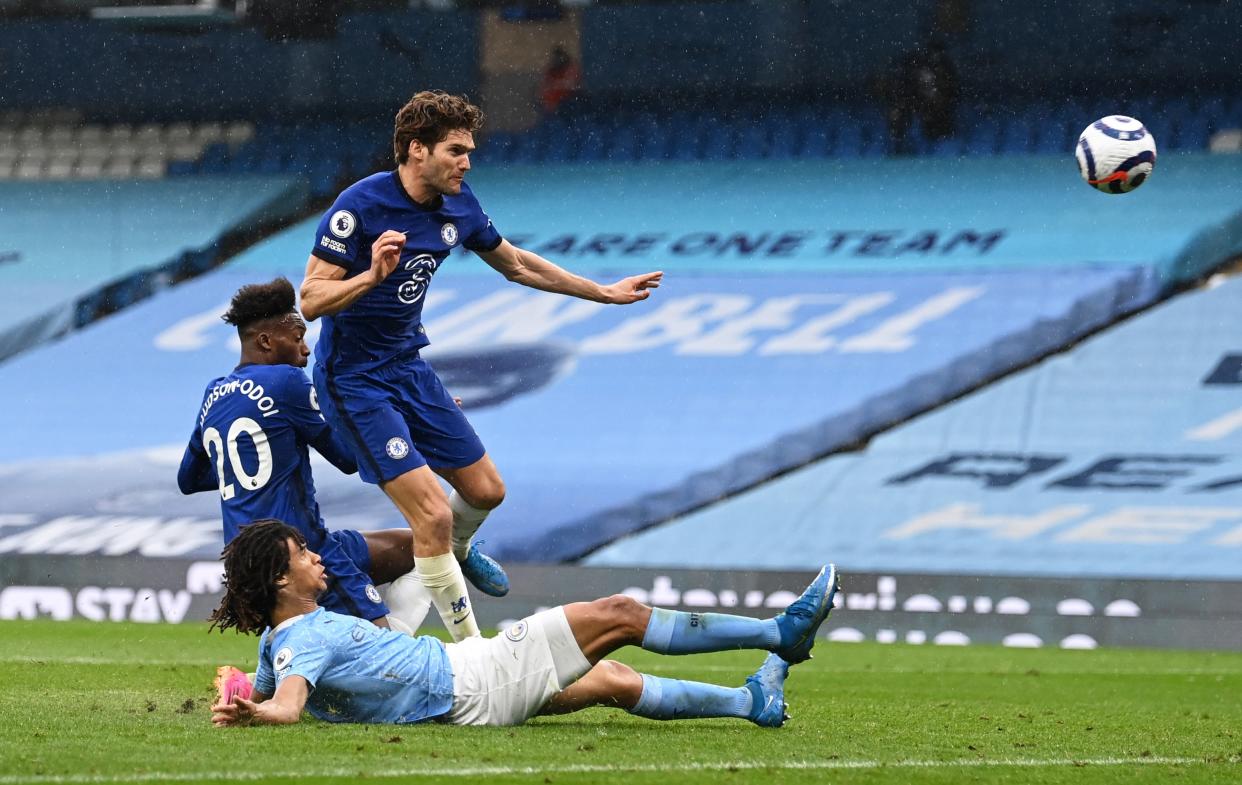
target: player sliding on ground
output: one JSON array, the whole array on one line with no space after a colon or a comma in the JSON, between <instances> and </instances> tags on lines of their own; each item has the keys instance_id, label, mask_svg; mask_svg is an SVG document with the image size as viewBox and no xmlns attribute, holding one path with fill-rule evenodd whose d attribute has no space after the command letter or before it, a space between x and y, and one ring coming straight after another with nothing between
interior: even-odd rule
<instances>
[{"instance_id":1,"label":"player sliding on ground","mask_svg":"<svg viewBox=\"0 0 1242 785\"><path fill-rule=\"evenodd\" d=\"M224 550L225 595L212 617L213 627L260 634L258 669L253 693L224 696L211 709L215 725L297 723L305 710L329 722L412 723L431 720L460 725L514 725L540 714L566 713L594 706L618 707L640 717L660 720L735 716L762 726L779 727L787 718L783 687L789 665L809 659L817 630L831 610L838 584L834 566L826 565L802 595L775 618L763 620L717 613L691 613L651 608L623 595L561 606L530 616L490 640L476 637L448 645L428 636L413 638L320 608L315 601L326 586L321 561L294 529L272 519L248 525ZM742 687L733 688L647 675L603 657L626 644L665 654L686 654L748 648L772 652Z\"/></svg>"}]
</instances>

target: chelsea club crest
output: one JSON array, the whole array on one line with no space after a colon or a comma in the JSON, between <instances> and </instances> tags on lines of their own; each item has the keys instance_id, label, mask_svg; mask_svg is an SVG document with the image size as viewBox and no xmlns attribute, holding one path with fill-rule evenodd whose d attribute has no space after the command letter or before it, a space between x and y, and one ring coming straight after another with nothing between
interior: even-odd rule
<instances>
[{"instance_id":1,"label":"chelsea club crest","mask_svg":"<svg viewBox=\"0 0 1242 785\"><path fill-rule=\"evenodd\" d=\"M445 223L441 229L441 237L443 241L447 246L451 247L455 246L458 240L459 236L458 230L453 223Z\"/></svg>"}]
</instances>

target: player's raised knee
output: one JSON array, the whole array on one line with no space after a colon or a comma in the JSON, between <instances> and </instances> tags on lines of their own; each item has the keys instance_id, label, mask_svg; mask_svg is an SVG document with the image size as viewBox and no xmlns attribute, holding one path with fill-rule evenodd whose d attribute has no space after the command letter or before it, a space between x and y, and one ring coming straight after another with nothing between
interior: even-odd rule
<instances>
[{"instance_id":1,"label":"player's raised knee","mask_svg":"<svg viewBox=\"0 0 1242 785\"><path fill-rule=\"evenodd\" d=\"M498 476L484 483L477 493L477 497L474 501L472 506L488 510L497 508L504 500L506 495L505 483Z\"/></svg>"},{"instance_id":2,"label":"player's raised knee","mask_svg":"<svg viewBox=\"0 0 1242 785\"><path fill-rule=\"evenodd\" d=\"M614 626L620 628L629 628L630 635L640 637L645 630L650 609L629 596L622 594L616 594L595 601L596 611Z\"/></svg>"}]
</instances>

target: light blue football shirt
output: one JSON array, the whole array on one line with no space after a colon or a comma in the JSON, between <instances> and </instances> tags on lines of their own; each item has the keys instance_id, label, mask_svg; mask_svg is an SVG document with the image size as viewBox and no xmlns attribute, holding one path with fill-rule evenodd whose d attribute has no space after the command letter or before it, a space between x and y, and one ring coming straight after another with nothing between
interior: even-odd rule
<instances>
[{"instance_id":1,"label":"light blue football shirt","mask_svg":"<svg viewBox=\"0 0 1242 785\"><path fill-rule=\"evenodd\" d=\"M255 690L273 696L281 681L293 675L304 677L312 688L305 708L315 717L330 722L375 723L415 723L443 715L452 708L453 676L444 644L431 636L414 637L374 626L371 622L321 609L288 620L264 632L259 642L259 661L255 679Z\"/></svg>"}]
</instances>

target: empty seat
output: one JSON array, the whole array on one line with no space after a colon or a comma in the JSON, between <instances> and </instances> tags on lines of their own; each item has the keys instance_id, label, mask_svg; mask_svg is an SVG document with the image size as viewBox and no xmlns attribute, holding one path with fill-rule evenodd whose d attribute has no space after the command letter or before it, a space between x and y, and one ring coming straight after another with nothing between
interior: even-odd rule
<instances>
[{"instance_id":1,"label":"empty seat","mask_svg":"<svg viewBox=\"0 0 1242 785\"><path fill-rule=\"evenodd\" d=\"M172 160L187 161L198 160L203 154L204 150L202 141L191 139L187 139L170 146L166 156Z\"/></svg>"},{"instance_id":2,"label":"empty seat","mask_svg":"<svg viewBox=\"0 0 1242 785\"><path fill-rule=\"evenodd\" d=\"M133 158L125 156L113 156L105 165L103 171L104 176L113 179L126 179L133 176L135 163Z\"/></svg>"},{"instance_id":3,"label":"empty seat","mask_svg":"<svg viewBox=\"0 0 1242 785\"><path fill-rule=\"evenodd\" d=\"M74 176L76 165L76 157L68 156L52 158L47 165L45 175L47 179L58 180L68 179Z\"/></svg>"},{"instance_id":4,"label":"empty seat","mask_svg":"<svg viewBox=\"0 0 1242 785\"><path fill-rule=\"evenodd\" d=\"M769 156L768 129L760 121L749 120L741 122L738 131L733 156L740 159L748 159L765 158Z\"/></svg>"},{"instance_id":5,"label":"empty seat","mask_svg":"<svg viewBox=\"0 0 1242 785\"><path fill-rule=\"evenodd\" d=\"M255 128L251 123L240 121L229 124L225 130L224 137L228 144L235 149L245 144L253 139L255 135Z\"/></svg>"},{"instance_id":6,"label":"empty seat","mask_svg":"<svg viewBox=\"0 0 1242 785\"><path fill-rule=\"evenodd\" d=\"M20 128L16 135L16 141L19 147L43 147L46 143L46 134L45 129L41 126L28 126Z\"/></svg>"},{"instance_id":7,"label":"empty seat","mask_svg":"<svg viewBox=\"0 0 1242 785\"><path fill-rule=\"evenodd\" d=\"M720 118L708 126L703 142L702 153L703 158L709 160L726 160L734 157L737 145L737 129L727 120Z\"/></svg>"},{"instance_id":8,"label":"empty seat","mask_svg":"<svg viewBox=\"0 0 1242 785\"><path fill-rule=\"evenodd\" d=\"M180 122L169 125L163 129L163 137L170 145L174 145L184 141L188 141L195 138L195 129L188 123Z\"/></svg>"},{"instance_id":9,"label":"empty seat","mask_svg":"<svg viewBox=\"0 0 1242 785\"><path fill-rule=\"evenodd\" d=\"M222 123L218 122L206 122L198 125L194 130L193 139L199 143L204 145L208 145L224 139L224 127Z\"/></svg>"},{"instance_id":10,"label":"empty seat","mask_svg":"<svg viewBox=\"0 0 1242 785\"><path fill-rule=\"evenodd\" d=\"M131 141L134 135L134 131L133 127L127 124L117 124L108 128L106 132L106 137L112 144L127 143Z\"/></svg>"},{"instance_id":11,"label":"empty seat","mask_svg":"<svg viewBox=\"0 0 1242 785\"><path fill-rule=\"evenodd\" d=\"M635 129L629 125L622 125L614 131L609 142L607 155L610 160L619 161L633 161L637 159L639 150L639 141Z\"/></svg>"},{"instance_id":12,"label":"empty seat","mask_svg":"<svg viewBox=\"0 0 1242 785\"><path fill-rule=\"evenodd\" d=\"M79 179L98 179L103 176L106 159L99 157L83 157L78 162L75 168L75 176Z\"/></svg>"},{"instance_id":13,"label":"empty seat","mask_svg":"<svg viewBox=\"0 0 1242 785\"><path fill-rule=\"evenodd\" d=\"M151 179L157 179L165 176L167 165L165 159L158 157L145 157L140 159L135 169L136 176Z\"/></svg>"},{"instance_id":14,"label":"empty seat","mask_svg":"<svg viewBox=\"0 0 1242 785\"><path fill-rule=\"evenodd\" d=\"M153 143L161 141L164 137L164 129L162 125L152 123L145 124L137 128L130 139L135 144L144 146Z\"/></svg>"},{"instance_id":15,"label":"empty seat","mask_svg":"<svg viewBox=\"0 0 1242 785\"><path fill-rule=\"evenodd\" d=\"M106 129L99 125L84 125L76 129L75 139L78 145L101 145L105 142L106 134Z\"/></svg>"},{"instance_id":16,"label":"empty seat","mask_svg":"<svg viewBox=\"0 0 1242 785\"><path fill-rule=\"evenodd\" d=\"M54 147L62 147L69 146L75 143L75 128L67 125L58 125L49 128L46 137L49 144Z\"/></svg>"},{"instance_id":17,"label":"empty seat","mask_svg":"<svg viewBox=\"0 0 1242 785\"><path fill-rule=\"evenodd\" d=\"M37 180L43 178L46 167L44 158L38 159L23 159L19 161L15 169L14 178L20 180Z\"/></svg>"}]
</instances>

